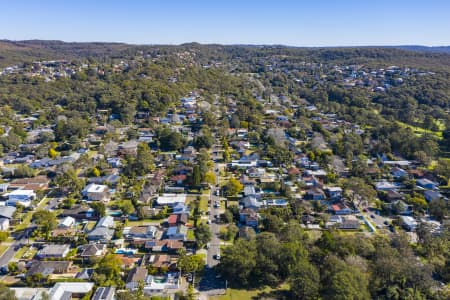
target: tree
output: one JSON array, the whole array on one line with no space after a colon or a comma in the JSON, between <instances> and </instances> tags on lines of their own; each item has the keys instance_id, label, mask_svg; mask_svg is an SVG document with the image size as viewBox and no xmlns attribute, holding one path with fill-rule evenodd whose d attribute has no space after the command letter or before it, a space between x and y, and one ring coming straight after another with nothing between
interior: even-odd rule
<instances>
[{"instance_id":1,"label":"tree","mask_svg":"<svg viewBox=\"0 0 450 300\"><path fill-rule=\"evenodd\" d=\"M119 203L119 207L124 215L129 215L134 212L135 209L133 205L130 200L124 200Z\"/></svg>"},{"instance_id":2,"label":"tree","mask_svg":"<svg viewBox=\"0 0 450 300\"><path fill-rule=\"evenodd\" d=\"M76 172L73 168L70 168L65 171L61 173L57 174L57 175L54 180L55 183L60 190L66 193L79 193L82 189L84 185L84 184L83 180L79 179Z\"/></svg>"},{"instance_id":3,"label":"tree","mask_svg":"<svg viewBox=\"0 0 450 300\"><path fill-rule=\"evenodd\" d=\"M101 259L100 263L99 261L98 267L95 271L96 276L95 277L97 284L102 285L112 285L116 286L121 284L121 277L120 273L122 268L120 267L122 263L119 257L113 254L108 254Z\"/></svg>"},{"instance_id":4,"label":"tree","mask_svg":"<svg viewBox=\"0 0 450 300\"><path fill-rule=\"evenodd\" d=\"M192 184L195 188L196 187L200 186L201 181L201 177L200 168L198 165L195 165L193 169L192 178Z\"/></svg>"},{"instance_id":5,"label":"tree","mask_svg":"<svg viewBox=\"0 0 450 300\"><path fill-rule=\"evenodd\" d=\"M241 239L238 239L233 245L225 248L222 252L221 263L217 267L220 274L231 283L240 286L247 286L253 278L253 272L256 265L256 244L254 240L249 241Z\"/></svg>"},{"instance_id":6,"label":"tree","mask_svg":"<svg viewBox=\"0 0 450 300\"><path fill-rule=\"evenodd\" d=\"M153 170L154 166L154 158L148 145L149 144L143 143L138 144L136 160L133 167L138 175L144 175L148 173Z\"/></svg>"},{"instance_id":7,"label":"tree","mask_svg":"<svg viewBox=\"0 0 450 300\"><path fill-rule=\"evenodd\" d=\"M101 173L99 169L96 167L95 166L92 170L92 172L91 172L94 177L99 177Z\"/></svg>"},{"instance_id":8,"label":"tree","mask_svg":"<svg viewBox=\"0 0 450 300\"><path fill-rule=\"evenodd\" d=\"M437 199L439 200L434 200L429 203L429 210L430 214L434 216L437 220L441 220L447 215L448 215L449 210L449 206L444 199Z\"/></svg>"},{"instance_id":9,"label":"tree","mask_svg":"<svg viewBox=\"0 0 450 300\"><path fill-rule=\"evenodd\" d=\"M208 225L202 223L198 226L197 227L194 233L195 233L195 235L196 241L200 248L207 244L211 239L211 237L212 235Z\"/></svg>"},{"instance_id":10,"label":"tree","mask_svg":"<svg viewBox=\"0 0 450 300\"><path fill-rule=\"evenodd\" d=\"M320 282L320 276L318 271L316 267L304 259L296 265L293 269L292 274L289 279L291 290L296 299L303 299L307 300L312 299L318 299L319 294Z\"/></svg>"},{"instance_id":11,"label":"tree","mask_svg":"<svg viewBox=\"0 0 450 300\"><path fill-rule=\"evenodd\" d=\"M51 231L52 230L56 227L57 223L56 215L52 212L47 210L40 209L33 214L33 218L34 222L38 225L40 231L46 235L46 239L48 239Z\"/></svg>"},{"instance_id":12,"label":"tree","mask_svg":"<svg viewBox=\"0 0 450 300\"><path fill-rule=\"evenodd\" d=\"M104 217L106 214L106 207L104 203L100 201L95 201L97 202L92 202L90 205L92 209L94 209L96 215L100 217Z\"/></svg>"},{"instance_id":13,"label":"tree","mask_svg":"<svg viewBox=\"0 0 450 300\"><path fill-rule=\"evenodd\" d=\"M182 148L184 144L183 138L182 137L180 133L171 131L169 128L165 128L161 130L160 129L158 136L158 137L160 144L160 148L165 151L169 151L178 150Z\"/></svg>"},{"instance_id":14,"label":"tree","mask_svg":"<svg viewBox=\"0 0 450 300\"><path fill-rule=\"evenodd\" d=\"M48 152L49 157L53 159L57 157L58 156L58 152L53 148L50 148Z\"/></svg>"},{"instance_id":15,"label":"tree","mask_svg":"<svg viewBox=\"0 0 450 300\"><path fill-rule=\"evenodd\" d=\"M368 281L366 275L359 271L354 268L350 268L347 270L343 270L338 272L332 276L331 281L331 285L327 289L326 295L330 295L332 299L341 300L345 300L349 299L360 300L370 299L370 295L368 291Z\"/></svg>"},{"instance_id":16,"label":"tree","mask_svg":"<svg viewBox=\"0 0 450 300\"><path fill-rule=\"evenodd\" d=\"M202 270L204 266L204 260L202 256L198 255L188 255L182 254L179 259L177 266L182 272L187 273L198 272Z\"/></svg>"},{"instance_id":17,"label":"tree","mask_svg":"<svg viewBox=\"0 0 450 300\"><path fill-rule=\"evenodd\" d=\"M214 185L216 182L216 177L214 173L215 172L206 172L204 176L204 181L211 185Z\"/></svg>"},{"instance_id":18,"label":"tree","mask_svg":"<svg viewBox=\"0 0 450 300\"><path fill-rule=\"evenodd\" d=\"M376 196L376 192L371 185L366 184L364 180L358 177L352 177L347 180L344 184L344 190L347 196L351 201L355 209L363 202L370 203Z\"/></svg>"},{"instance_id":19,"label":"tree","mask_svg":"<svg viewBox=\"0 0 450 300\"><path fill-rule=\"evenodd\" d=\"M230 196L235 196L243 190L243 186L240 182L240 181L234 178L230 178L230 179L227 184L226 187L227 194Z\"/></svg>"},{"instance_id":20,"label":"tree","mask_svg":"<svg viewBox=\"0 0 450 300\"><path fill-rule=\"evenodd\" d=\"M18 178L22 178L33 177L35 173L36 172L27 165L21 164L23 165L16 166L18 167L14 169L13 177Z\"/></svg>"},{"instance_id":21,"label":"tree","mask_svg":"<svg viewBox=\"0 0 450 300\"><path fill-rule=\"evenodd\" d=\"M17 297L15 296L15 292L2 283L0 285L0 299L5 300L17 300Z\"/></svg>"},{"instance_id":22,"label":"tree","mask_svg":"<svg viewBox=\"0 0 450 300\"><path fill-rule=\"evenodd\" d=\"M5 241L7 240L9 236L9 232L7 231L0 231L0 243Z\"/></svg>"}]
</instances>

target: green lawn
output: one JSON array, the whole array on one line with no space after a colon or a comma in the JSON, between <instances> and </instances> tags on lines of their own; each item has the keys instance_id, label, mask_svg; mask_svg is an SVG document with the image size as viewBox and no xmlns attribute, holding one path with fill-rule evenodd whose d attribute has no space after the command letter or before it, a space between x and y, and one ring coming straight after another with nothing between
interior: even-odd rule
<instances>
[{"instance_id":1,"label":"green lawn","mask_svg":"<svg viewBox=\"0 0 450 300\"><path fill-rule=\"evenodd\" d=\"M6 245L0 245L0 256L2 256L5 251L10 247Z\"/></svg>"},{"instance_id":2,"label":"green lawn","mask_svg":"<svg viewBox=\"0 0 450 300\"><path fill-rule=\"evenodd\" d=\"M225 295L217 296L213 296L208 299L215 300L244 300L267 299L289 299L289 296L287 294L288 288L288 284L284 284L279 287L275 289L268 287L258 290L248 290L234 289L228 288Z\"/></svg>"},{"instance_id":3,"label":"green lawn","mask_svg":"<svg viewBox=\"0 0 450 300\"><path fill-rule=\"evenodd\" d=\"M199 211L202 212L207 212L208 208L208 205L209 195L205 196L201 196L199 203Z\"/></svg>"},{"instance_id":4,"label":"green lawn","mask_svg":"<svg viewBox=\"0 0 450 300\"><path fill-rule=\"evenodd\" d=\"M195 241L195 235L193 230L188 230L187 233L187 239L191 241Z\"/></svg>"},{"instance_id":5,"label":"green lawn","mask_svg":"<svg viewBox=\"0 0 450 300\"><path fill-rule=\"evenodd\" d=\"M29 248L28 246L24 246L22 247L15 253L14 258L17 259L21 259L25 253Z\"/></svg>"},{"instance_id":6,"label":"green lawn","mask_svg":"<svg viewBox=\"0 0 450 300\"><path fill-rule=\"evenodd\" d=\"M440 139L442 139L442 131L439 131L435 132L431 130L426 129L419 127L411 125L398 121L397 120L397 124L402 127L410 128L415 134L420 135L424 133L429 133L434 135Z\"/></svg>"}]
</instances>

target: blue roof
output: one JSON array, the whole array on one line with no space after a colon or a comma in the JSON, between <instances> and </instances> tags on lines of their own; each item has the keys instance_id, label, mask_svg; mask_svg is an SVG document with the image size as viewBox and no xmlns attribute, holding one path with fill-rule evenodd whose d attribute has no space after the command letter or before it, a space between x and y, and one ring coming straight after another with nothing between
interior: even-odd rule
<instances>
[{"instance_id":1,"label":"blue roof","mask_svg":"<svg viewBox=\"0 0 450 300\"><path fill-rule=\"evenodd\" d=\"M177 227L169 227L167 231L167 235L176 235L177 233Z\"/></svg>"}]
</instances>

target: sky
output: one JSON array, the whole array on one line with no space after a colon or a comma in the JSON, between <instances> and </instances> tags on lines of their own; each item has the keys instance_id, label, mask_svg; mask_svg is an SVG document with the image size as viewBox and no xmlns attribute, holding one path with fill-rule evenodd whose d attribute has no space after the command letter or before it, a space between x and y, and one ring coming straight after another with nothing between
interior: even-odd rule
<instances>
[{"instance_id":1,"label":"sky","mask_svg":"<svg viewBox=\"0 0 450 300\"><path fill-rule=\"evenodd\" d=\"M0 0L0 39L21 40L32 39L61 40L71 42L123 42L137 44L178 44L192 42L230 44L279 44L295 46L347 46L370 45L450 45L450 0L379 0L375 1L363 0L228 0L224 1L214 0L128 0L124 1L106 0Z\"/></svg>"}]
</instances>

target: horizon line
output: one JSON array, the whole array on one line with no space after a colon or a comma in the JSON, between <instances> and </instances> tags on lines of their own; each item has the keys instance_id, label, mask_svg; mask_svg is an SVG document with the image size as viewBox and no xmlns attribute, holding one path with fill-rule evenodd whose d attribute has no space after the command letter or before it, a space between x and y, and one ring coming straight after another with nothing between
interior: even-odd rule
<instances>
[{"instance_id":1,"label":"horizon line","mask_svg":"<svg viewBox=\"0 0 450 300\"><path fill-rule=\"evenodd\" d=\"M368 44L348 45L328 45L316 46L309 45L305 46L276 43L271 44L267 43L230 43L208 42L198 42L194 41L179 43L146 43L134 42L112 41L70 41L59 39L23 39L17 40L5 38L1 38L0 42L31 42L35 41L52 42L70 43L87 44L91 43L102 44L121 44L133 46L181 46L189 44L196 44L208 46L208 45L229 46L243 46L266 47L275 47L298 48L341 48L374 47L374 48L381 47L414 47L435 48L450 47L450 44L436 45L412 44L378 44L372 45Z\"/></svg>"}]
</instances>

